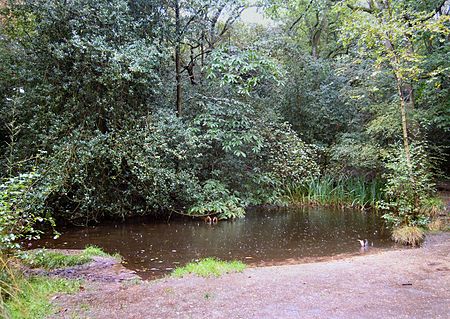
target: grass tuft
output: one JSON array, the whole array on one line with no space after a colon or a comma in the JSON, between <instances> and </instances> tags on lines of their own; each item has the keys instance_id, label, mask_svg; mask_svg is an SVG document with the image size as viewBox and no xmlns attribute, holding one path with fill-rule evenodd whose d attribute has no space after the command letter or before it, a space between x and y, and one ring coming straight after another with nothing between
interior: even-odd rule
<instances>
[{"instance_id":1,"label":"grass tuft","mask_svg":"<svg viewBox=\"0 0 450 319\"><path fill-rule=\"evenodd\" d=\"M54 312L53 307L50 302L50 297L57 293L70 293L78 291L80 284L80 280L71 280L45 277L43 276L36 276L28 277L23 275L23 273L16 262L11 256L7 256L0 254L0 318L11 319L27 319L44 318Z\"/></svg>"},{"instance_id":2,"label":"grass tuft","mask_svg":"<svg viewBox=\"0 0 450 319\"><path fill-rule=\"evenodd\" d=\"M94 246L87 246L84 250L79 253L73 254L66 254L56 251L48 251L44 249L24 253L20 257L24 265L34 268L42 268L48 270L70 267L81 265L91 262L93 257L97 256L104 257L108 257L121 258L116 255L112 256L103 251L101 248Z\"/></svg>"},{"instance_id":3,"label":"grass tuft","mask_svg":"<svg viewBox=\"0 0 450 319\"><path fill-rule=\"evenodd\" d=\"M427 216L431 217L433 219L437 218L438 216L444 212L445 212L445 204L441 198L433 197L425 199L421 201L420 213Z\"/></svg>"},{"instance_id":4,"label":"grass tuft","mask_svg":"<svg viewBox=\"0 0 450 319\"><path fill-rule=\"evenodd\" d=\"M435 217L428 225L428 229L432 232L446 231L450 230L450 228L448 224L446 222L444 218Z\"/></svg>"},{"instance_id":5,"label":"grass tuft","mask_svg":"<svg viewBox=\"0 0 450 319\"><path fill-rule=\"evenodd\" d=\"M22 278L16 281L16 286L17 292L13 293L9 297L2 301L0 313L4 318L19 319L44 318L51 314L54 310L54 307L50 301L51 296L57 293L72 293L78 291L80 286L80 282L76 280L70 280L58 278L40 277L33 277L29 278Z\"/></svg>"},{"instance_id":6,"label":"grass tuft","mask_svg":"<svg viewBox=\"0 0 450 319\"><path fill-rule=\"evenodd\" d=\"M218 277L226 273L241 272L246 268L245 264L239 261L234 261L228 262L219 260L215 258L206 258L196 262L192 262L182 267L176 268L172 273L172 277L182 277L189 274L192 274L203 277Z\"/></svg>"},{"instance_id":7,"label":"grass tuft","mask_svg":"<svg viewBox=\"0 0 450 319\"><path fill-rule=\"evenodd\" d=\"M424 238L424 232L421 228L414 226L400 226L402 227L395 228L393 231L392 235L392 239L396 242L400 243L404 245L418 246L423 240Z\"/></svg>"},{"instance_id":8,"label":"grass tuft","mask_svg":"<svg viewBox=\"0 0 450 319\"><path fill-rule=\"evenodd\" d=\"M67 255L60 252L49 251L41 249L36 251L24 253L21 257L23 264L32 268L42 268L48 270L70 267L81 265L88 263L93 260L90 256L86 256L82 254Z\"/></svg>"},{"instance_id":9,"label":"grass tuft","mask_svg":"<svg viewBox=\"0 0 450 319\"><path fill-rule=\"evenodd\" d=\"M115 257L116 255L113 256L103 251L100 247L93 245L89 245L83 250L82 255L92 257L98 256L103 257Z\"/></svg>"}]
</instances>

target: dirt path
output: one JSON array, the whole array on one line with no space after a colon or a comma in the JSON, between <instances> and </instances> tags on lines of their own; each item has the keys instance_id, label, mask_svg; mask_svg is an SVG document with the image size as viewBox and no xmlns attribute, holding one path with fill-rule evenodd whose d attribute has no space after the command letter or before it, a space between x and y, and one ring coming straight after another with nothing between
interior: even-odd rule
<instances>
[{"instance_id":1,"label":"dirt path","mask_svg":"<svg viewBox=\"0 0 450 319\"><path fill-rule=\"evenodd\" d=\"M59 311L51 318L153 318L227 318L385 318L448 318L450 313L450 233L429 236L423 248L392 251L335 261L307 264L247 269L243 273L226 275L220 278L202 278L192 277L180 279L166 279L150 282L89 282L83 291L75 295L61 296L55 299Z\"/></svg>"}]
</instances>

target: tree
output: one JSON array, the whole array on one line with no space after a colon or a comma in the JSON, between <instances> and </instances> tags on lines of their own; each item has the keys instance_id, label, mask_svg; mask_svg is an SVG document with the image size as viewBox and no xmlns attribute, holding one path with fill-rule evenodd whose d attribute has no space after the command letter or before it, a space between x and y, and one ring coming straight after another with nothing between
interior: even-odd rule
<instances>
[{"instance_id":1,"label":"tree","mask_svg":"<svg viewBox=\"0 0 450 319\"><path fill-rule=\"evenodd\" d=\"M266 1L261 1L263 6L265 6L270 16L281 21L284 25L286 34L292 36L300 44L304 42L311 55L315 60L321 57L333 57L339 54L345 53L344 48L338 43L339 37L338 23L339 21L338 16L332 9L337 1L333 0L293 0L287 1L270 0Z\"/></svg>"},{"instance_id":2,"label":"tree","mask_svg":"<svg viewBox=\"0 0 450 319\"><path fill-rule=\"evenodd\" d=\"M168 38L174 47L175 72L176 86L176 97L175 102L177 115L181 116L183 108L182 103L183 94L182 93L182 74L187 71L189 82L195 86L198 82L196 75L196 66L204 67L206 57L214 49L217 44L228 31L231 26L237 19L246 6L244 0L222 0L218 1L208 0L172 0L163 5L169 16L168 20L172 21L173 29ZM183 58L183 52L186 52L187 57Z\"/></svg>"},{"instance_id":3,"label":"tree","mask_svg":"<svg viewBox=\"0 0 450 319\"><path fill-rule=\"evenodd\" d=\"M401 116L403 142L407 165L411 176L413 168L412 164L410 147L411 131L410 119L408 115L415 107L414 85L420 77L429 77L421 67L424 57L417 47L426 33L431 33L437 36L449 34L446 24L449 20L447 16L436 15L436 7L418 7L414 1L408 2L391 0L381 1L368 0L365 5L353 0L345 0L338 6L339 10L352 10L351 21L344 21L343 33L344 41L348 41L345 37L359 40L361 50L367 50L369 55L375 58L378 65L386 65L395 76L397 92L399 100L399 112ZM443 3L437 7L441 8Z\"/></svg>"}]
</instances>

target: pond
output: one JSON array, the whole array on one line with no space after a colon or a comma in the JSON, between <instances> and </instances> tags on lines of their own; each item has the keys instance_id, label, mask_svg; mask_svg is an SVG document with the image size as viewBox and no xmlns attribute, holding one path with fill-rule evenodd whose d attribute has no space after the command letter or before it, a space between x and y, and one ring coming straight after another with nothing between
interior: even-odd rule
<instances>
[{"instance_id":1,"label":"pond","mask_svg":"<svg viewBox=\"0 0 450 319\"><path fill-rule=\"evenodd\" d=\"M233 221L221 221L213 226L198 219L173 218L170 222L138 219L124 223L108 223L93 227L73 228L65 230L60 238L56 240L49 239L40 241L39 246L49 248L80 249L88 245L96 245L111 253L119 253L124 259L125 266L136 271L141 276L148 279L157 278L165 275L178 266L194 260L206 257L215 257L225 260L236 259L255 266L314 261L376 251L392 248L393 244L389 238L390 234L379 215L373 212L364 212L357 210L338 210L327 208L291 208L272 209L262 208L249 210L245 218ZM357 239L369 239L370 247L363 251Z\"/></svg>"}]
</instances>

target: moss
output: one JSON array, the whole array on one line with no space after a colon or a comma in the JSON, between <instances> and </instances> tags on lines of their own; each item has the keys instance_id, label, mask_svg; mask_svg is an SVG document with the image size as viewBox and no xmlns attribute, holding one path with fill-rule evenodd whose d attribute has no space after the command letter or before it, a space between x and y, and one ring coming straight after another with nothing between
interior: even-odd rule
<instances>
[{"instance_id":1,"label":"moss","mask_svg":"<svg viewBox=\"0 0 450 319\"><path fill-rule=\"evenodd\" d=\"M403 226L396 228L393 230L392 237L394 241L405 245L417 246L418 245L423 241L424 237L424 232L421 228L414 226Z\"/></svg>"},{"instance_id":2,"label":"moss","mask_svg":"<svg viewBox=\"0 0 450 319\"><path fill-rule=\"evenodd\" d=\"M182 267L177 268L173 271L172 276L175 277L182 277L189 274L194 274L198 276L205 277L209 277L213 276L218 277L226 273L241 272L246 268L245 264L239 261L233 261L229 262L223 261L213 258L206 258L196 262L192 262Z\"/></svg>"}]
</instances>

